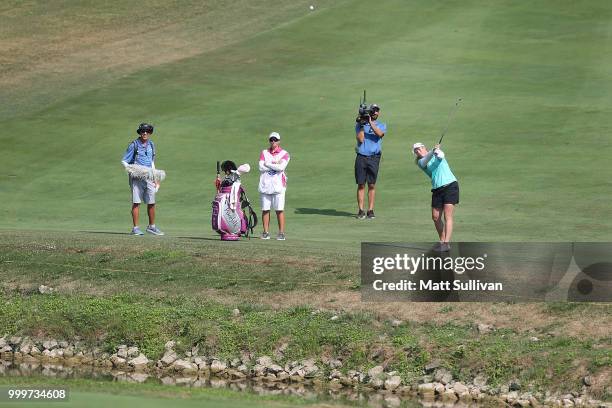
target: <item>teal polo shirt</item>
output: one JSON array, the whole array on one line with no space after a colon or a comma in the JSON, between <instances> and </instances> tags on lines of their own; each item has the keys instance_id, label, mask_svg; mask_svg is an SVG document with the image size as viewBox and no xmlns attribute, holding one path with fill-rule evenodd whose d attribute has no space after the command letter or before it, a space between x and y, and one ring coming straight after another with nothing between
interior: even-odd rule
<instances>
[{"instance_id":1,"label":"teal polo shirt","mask_svg":"<svg viewBox=\"0 0 612 408\"><path fill-rule=\"evenodd\" d=\"M451 183L457 180L452 172L446 158L441 159L433 155L428 163L424 163L424 158L417 160L417 164L431 179L432 189L436 189Z\"/></svg>"}]
</instances>

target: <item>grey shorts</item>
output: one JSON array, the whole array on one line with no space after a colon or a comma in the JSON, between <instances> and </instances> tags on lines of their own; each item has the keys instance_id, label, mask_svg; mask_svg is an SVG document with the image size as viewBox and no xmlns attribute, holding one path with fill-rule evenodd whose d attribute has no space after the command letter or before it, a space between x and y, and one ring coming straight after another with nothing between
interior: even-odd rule
<instances>
[{"instance_id":1,"label":"grey shorts","mask_svg":"<svg viewBox=\"0 0 612 408\"><path fill-rule=\"evenodd\" d=\"M154 182L146 180L131 178L130 176L129 180L129 184L132 192L132 203L139 204L143 202L147 204L155 204L155 197L156 193L155 188L156 186Z\"/></svg>"}]
</instances>

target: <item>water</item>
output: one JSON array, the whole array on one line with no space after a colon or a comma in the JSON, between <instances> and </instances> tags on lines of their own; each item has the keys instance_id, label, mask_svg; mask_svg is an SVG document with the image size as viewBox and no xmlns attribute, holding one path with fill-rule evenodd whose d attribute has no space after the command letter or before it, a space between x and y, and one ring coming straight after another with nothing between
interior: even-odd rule
<instances>
[{"instance_id":1,"label":"water","mask_svg":"<svg viewBox=\"0 0 612 408\"><path fill-rule=\"evenodd\" d=\"M87 379L102 383L107 382L142 383L193 388L218 388L231 390L237 392L254 394L264 396L288 396L323 403L332 401L347 405L372 406L384 408L405 407L452 407L465 406L456 404L445 405L440 402L433 402L429 403L417 400L413 397L386 393L367 391L349 387L335 388L328 384L324 386L311 383L295 383L267 382L260 380L232 380L210 376L202 373L198 375L188 376L178 374L137 373L91 366L71 366L48 363L19 363L0 360L0 377L15 377L36 379L39 383L41 378L66 379Z\"/></svg>"}]
</instances>

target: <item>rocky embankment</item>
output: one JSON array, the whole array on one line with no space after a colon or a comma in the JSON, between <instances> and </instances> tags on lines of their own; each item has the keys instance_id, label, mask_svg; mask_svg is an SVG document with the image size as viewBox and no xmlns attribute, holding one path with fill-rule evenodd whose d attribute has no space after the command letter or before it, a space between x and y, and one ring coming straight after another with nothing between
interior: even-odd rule
<instances>
[{"instance_id":1,"label":"rocky embankment","mask_svg":"<svg viewBox=\"0 0 612 408\"><path fill-rule=\"evenodd\" d=\"M175 341L165 343L165 351L161 358L155 359L145 356L137 346L120 345L112 354L90 347L79 341L63 341L14 336L0 337L0 360L7 364L0 364L0 375L4 375L9 364L50 364L71 367L95 367L113 372L115 376L128 375L137 380L155 376L161 379L163 383L194 383L201 380L231 382L251 381L270 385L293 384L323 387L332 390L357 389L361 392L382 394L386 401L399 401L404 398L420 398L423 402L451 404L459 403L497 402L501 404L519 407L538 406L612 408L612 404L596 400L589 396L590 378L584 377L582 391L563 394L542 393L526 390L517 380L501 386L489 386L487 377L480 375L468 382L456 381L452 373L437 360L428 364L417 383L405 384L397 371L387 371L381 364L363 371L344 366L343 360L326 357L281 363L284 359L282 346L276 351L273 358L269 356L256 356L247 352L231 360L202 355L197 347L192 347L188 352L178 353Z\"/></svg>"}]
</instances>

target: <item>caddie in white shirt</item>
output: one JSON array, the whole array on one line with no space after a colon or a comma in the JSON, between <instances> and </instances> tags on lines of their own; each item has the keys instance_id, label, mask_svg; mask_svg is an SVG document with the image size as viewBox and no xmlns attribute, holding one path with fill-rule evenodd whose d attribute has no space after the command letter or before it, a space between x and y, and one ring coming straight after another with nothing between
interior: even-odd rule
<instances>
[{"instance_id":1,"label":"caddie in white shirt","mask_svg":"<svg viewBox=\"0 0 612 408\"><path fill-rule=\"evenodd\" d=\"M290 159L289 153L280 147L280 134L276 132L272 132L269 136L270 147L261 152L259 160L260 179L258 191L260 192L262 212L263 232L260 239L270 239L269 229L270 219L270 210L274 209L277 215L279 230L276 240L285 240L285 218L284 214L285 194L287 183L287 177L285 171Z\"/></svg>"}]
</instances>

